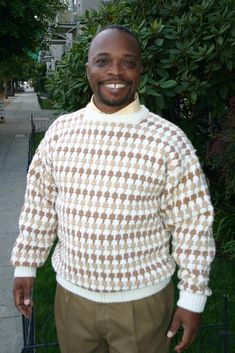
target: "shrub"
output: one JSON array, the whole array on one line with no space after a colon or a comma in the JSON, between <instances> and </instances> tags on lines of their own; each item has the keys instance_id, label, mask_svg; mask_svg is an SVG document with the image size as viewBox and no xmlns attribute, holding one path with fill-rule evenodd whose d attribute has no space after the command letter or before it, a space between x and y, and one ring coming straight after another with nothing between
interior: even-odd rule
<instances>
[{"instance_id":1,"label":"shrub","mask_svg":"<svg viewBox=\"0 0 235 353\"><path fill-rule=\"evenodd\" d=\"M137 35L142 47L142 61L145 69L141 80L139 90L141 102L146 104L149 109L160 114L178 125L184 130L196 148L202 164L209 177L213 201L218 206L223 209L225 202L231 204L234 199L234 143L229 142L234 136L229 126L221 127L221 118L228 116L228 103L235 90L235 13L234 0L200 0L196 2L192 0L185 1L179 0L150 0L146 2L139 0L114 0L107 3L98 11L92 10L79 18L80 24L78 37L72 48L57 67L56 71L49 77L48 84L49 93L60 109L68 111L74 111L86 105L91 95L85 71L88 47L93 36L105 25L115 23L125 25ZM218 155L211 153L211 145L222 142L224 150Z\"/></svg>"},{"instance_id":2,"label":"shrub","mask_svg":"<svg viewBox=\"0 0 235 353\"><path fill-rule=\"evenodd\" d=\"M90 94L85 74L85 65L87 57L87 51L90 40L101 27L110 23L119 23L127 26L138 35L142 46L143 62L145 68L140 87L141 99L154 111L161 113L167 112L171 119L178 120L187 118L192 119L200 115L211 113L212 118L219 116L226 111L228 99L235 88L235 63L233 59L235 44L235 10L232 0L211 1L199 0L196 5L194 1L150 1L144 3L139 0L122 0L107 3L98 11L93 10L89 11L79 19L80 23L79 35L71 50L59 64L56 71L50 78L48 86L54 99L56 99L63 109L71 111L76 109L87 103Z\"/></svg>"},{"instance_id":3,"label":"shrub","mask_svg":"<svg viewBox=\"0 0 235 353\"><path fill-rule=\"evenodd\" d=\"M46 70L47 72L46 64L37 64L39 63L35 64L33 69L32 72L32 84L34 88L34 89L39 95L46 92L45 86L46 80Z\"/></svg>"},{"instance_id":4,"label":"shrub","mask_svg":"<svg viewBox=\"0 0 235 353\"><path fill-rule=\"evenodd\" d=\"M230 207L225 210L217 209L216 214L216 216L214 224L214 234L217 245L217 253L220 255L225 255L232 258L235 258L235 208Z\"/></svg>"},{"instance_id":5,"label":"shrub","mask_svg":"<svg viewBox=\"0 0 235 353\"><path fill-rule=\"evenodd\" d=\"M217 190L219 185L223 187L223 192L220 193L220 197L223 197L223 201L218 199L219 203L229 203L234 204L235 198L235 97L232 97L230 101L230 109L228 113L221 117L221 118L214 134L214 137L211 143L208 156L209 158L208 164L210 164L215 176L215 183L217 183Z\"/></svg>"}]
</instances>

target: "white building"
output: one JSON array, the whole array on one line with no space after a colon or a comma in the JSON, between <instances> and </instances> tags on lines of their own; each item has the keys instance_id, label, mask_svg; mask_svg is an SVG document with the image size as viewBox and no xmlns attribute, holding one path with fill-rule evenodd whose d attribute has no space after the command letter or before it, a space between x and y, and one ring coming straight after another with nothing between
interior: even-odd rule
<instances>
[{"instance_id":1,"label":"white building","mask_svg":"<svg viewBox=\"0 0 235 353\"><path fill-rule=\"evenodd\" d=\"M65 53L71 48L73 40L78 36L79 24L77 19L79 15L84 13L91 8L97 9L101 4L107 1L97 0L64 0L67 6L67 9L62 11L57 15L55 29L49 41L49 48L47 51L43 51L39 54L39 58L40 62L45 62L47 67L47 72L55 70L57 64L62 58Z\"/></svg>"}]
</instances>

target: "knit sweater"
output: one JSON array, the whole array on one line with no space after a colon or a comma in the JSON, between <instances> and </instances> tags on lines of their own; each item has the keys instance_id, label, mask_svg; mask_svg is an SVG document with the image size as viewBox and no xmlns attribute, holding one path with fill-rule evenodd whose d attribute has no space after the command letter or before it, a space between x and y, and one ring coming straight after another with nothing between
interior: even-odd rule
<instances>
[{"instance_id":1,"label":"knit sweater","mask_svg":"<svg viewBox=\"0 0 235 353\"><path fill-rule=\"evenodd\" d=\"M12 262L16 268L16 276L35 276L37 268L43 265L57 236L58 241L52 257L52 264L57 274L57 280L66 288L89 299L102 302L128 301L150 295L165 287L178 265L178 269L180 296L178 305L192 311L201 312L211 291L208 287L208 276L215 249L211 231L213 212L205 179L193 147L182 131L172 123L150 112L143 106L135 114L117 115L113 116L94 112L88 103L86 108L60 117L50 127L35 154L28 173L25 199L19 222L20 232L12 252Z\"/></svg>"}]
</instances>

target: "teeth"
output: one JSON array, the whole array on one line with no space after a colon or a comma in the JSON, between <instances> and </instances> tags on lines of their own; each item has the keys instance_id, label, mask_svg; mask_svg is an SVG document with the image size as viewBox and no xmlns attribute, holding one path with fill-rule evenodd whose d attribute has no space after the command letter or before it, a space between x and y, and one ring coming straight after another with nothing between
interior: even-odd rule
<instances>
[{"instance_id":1,"label":"teeth","mask_svg":"<svg viewBox=\"0 0 235 353\"><path fill-rule=\"evenodd\" d=\"M125 84L117 84L111 83L113 84L105 84L106 87L113 89L122 88L126 86Z\"/></svg>"}]
</instances>

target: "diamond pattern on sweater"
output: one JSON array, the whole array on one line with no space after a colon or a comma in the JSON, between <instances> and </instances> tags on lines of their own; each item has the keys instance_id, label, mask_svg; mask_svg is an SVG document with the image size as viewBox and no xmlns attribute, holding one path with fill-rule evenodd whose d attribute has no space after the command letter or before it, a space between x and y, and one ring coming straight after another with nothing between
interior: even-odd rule
<instances>
[{"instance_id":1,"label":"diamond pattern on sweater","mask_svg":"<svg viewBox=\"0 0 235 353\"><path fill-rule=\"evenodd\" d=\"M20 233L12 254L12 263L17 266L42 266L56 236L60 239L53 255L53 265L57 273L68 281L87 289L99 292L108 292L123 291L145 287L163 280L171 276L175 268L174 259L179 266L180 288L199 294L210 294L207 286L209 266L214 254L214 244L211 235L213 212L205 180L193 147L180 129L169 122L149 112L143 114L142 119L137 124L91 121L82 110L75 113L60 117L49 129L30 166L25 202L20 219ZM169 242L172 236L173 242L173 254L169 254Z\"/></svg>"}]
</instances>

